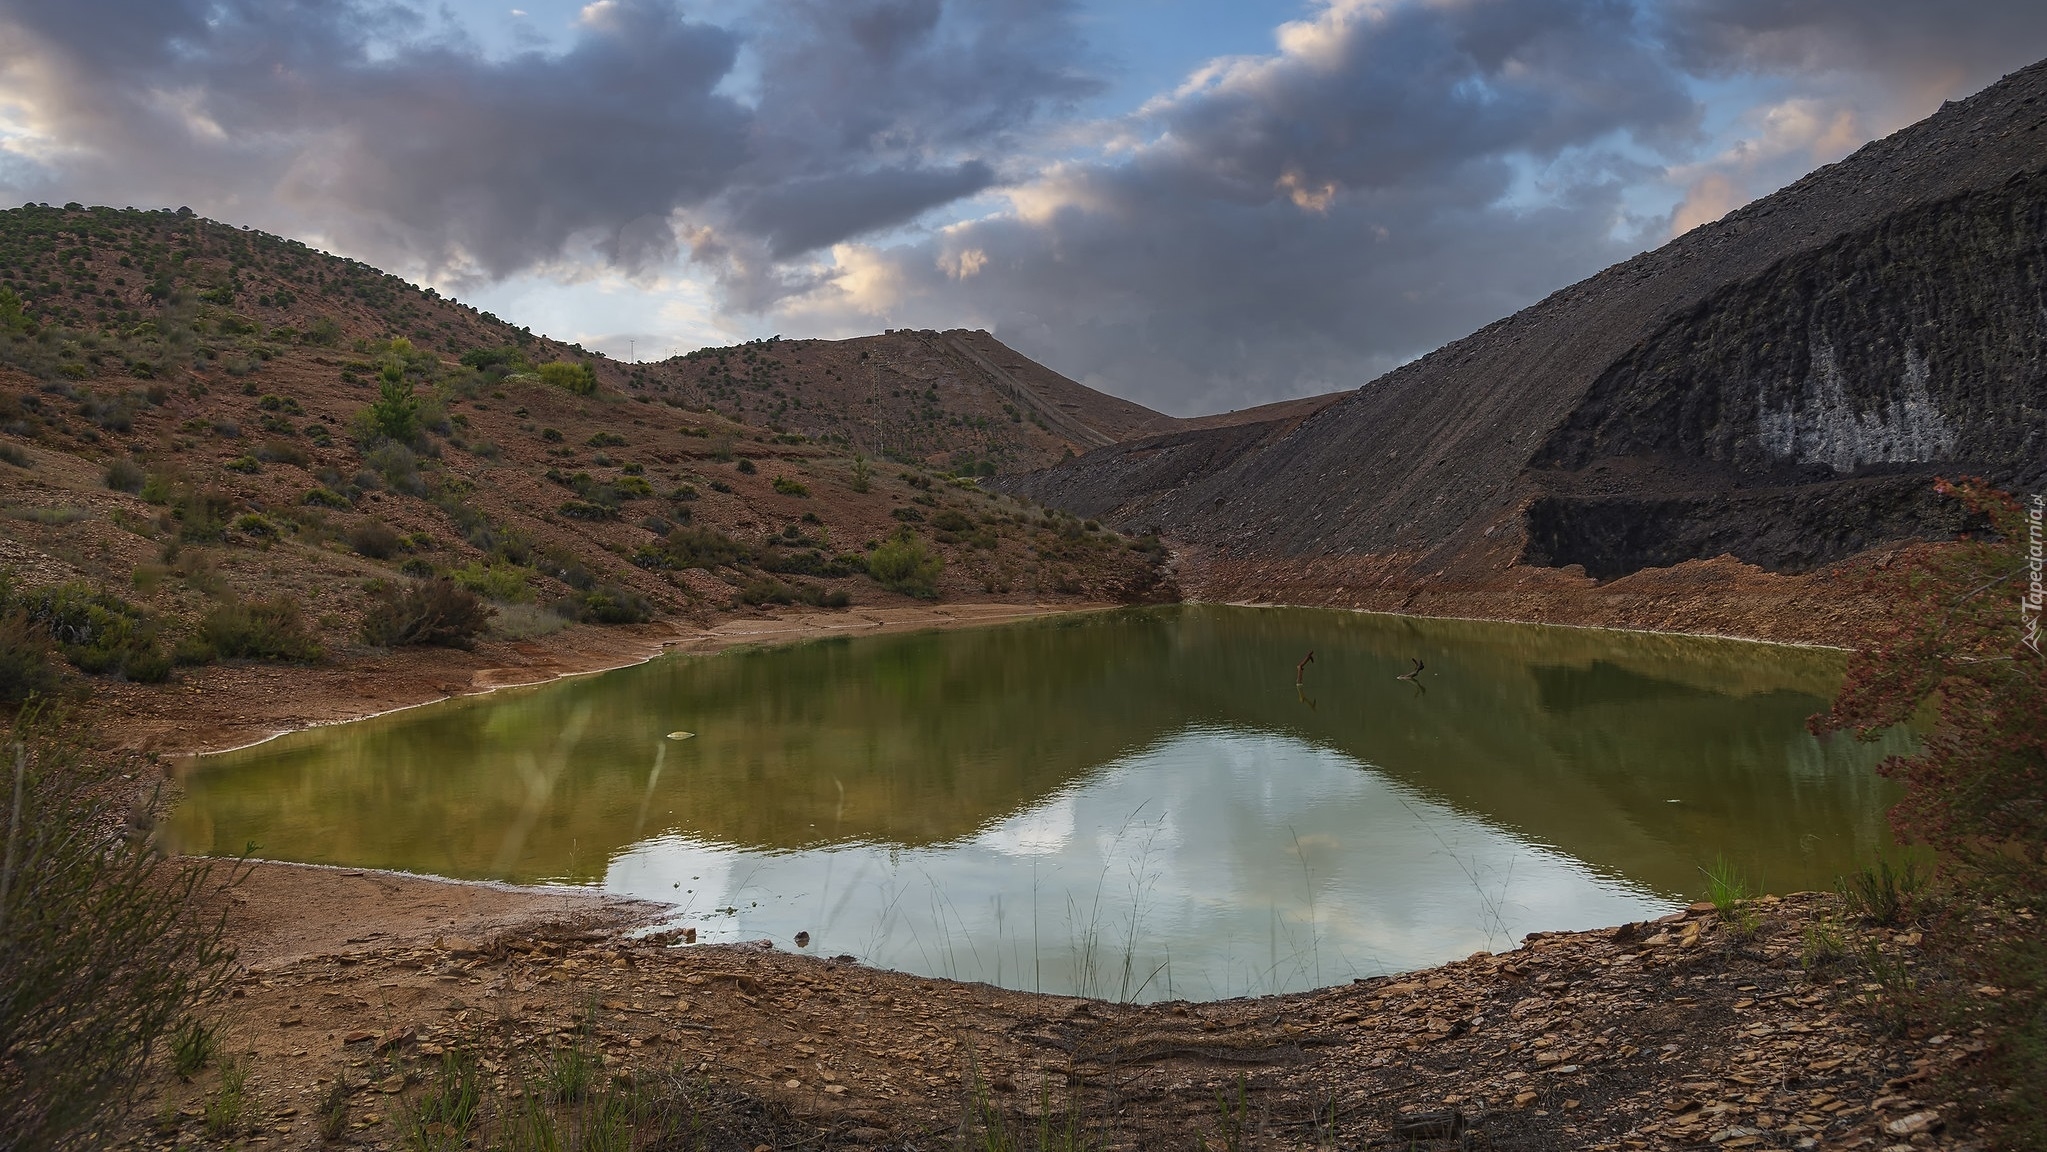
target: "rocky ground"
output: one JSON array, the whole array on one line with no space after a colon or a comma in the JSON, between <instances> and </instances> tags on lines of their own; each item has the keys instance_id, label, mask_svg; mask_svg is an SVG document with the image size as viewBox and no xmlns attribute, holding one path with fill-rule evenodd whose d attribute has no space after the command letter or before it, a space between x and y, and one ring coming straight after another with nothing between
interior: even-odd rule
<instances>
[{"instance_id":1,"label":"rocky ground","mask_svg":"<svg viewBox=\"0 0 2047 1152\"><path fill-rule=\"evenodd\" d=\"M1650 924L1532 936L1517 950L1289 997L1134 1006L950 983L761 947L689 946L679 930L635 936L659 910L577 894L539 893L367 872L263 864L230 898L246 967L224 1021L224 1056L188 1081L160 1073L143 1108L108 1144L121 1147L411 1147L421 1140L504 1139L528 1102L559 1117L589 1109L608 1083L632 1083L643 1098L681 1100L711 1148L988 1147L990 1123L1036 1140L1042 1115L1055 1136L1076 1127L1089 1148L1174 1148L1974 1148L1968 1107L1945 1090L1943 1075L1983 1048L1968 1026L1968 1005L2000 994L1996 988L1959 989L1947 1031L1902 1035L1889 1024L1883 981L1938 982L1940 965L1917 929L1860 927L1831 896L1765 897L1729 919L1702 904ZM472 1129L424 1129L448 1052L474 1054L483 1101ZM224 1110L222 1062L248 1070L234 1115ZM592 1072L582 1102L560 1084L580 1062Z\"/></svg>"}]
</instances>

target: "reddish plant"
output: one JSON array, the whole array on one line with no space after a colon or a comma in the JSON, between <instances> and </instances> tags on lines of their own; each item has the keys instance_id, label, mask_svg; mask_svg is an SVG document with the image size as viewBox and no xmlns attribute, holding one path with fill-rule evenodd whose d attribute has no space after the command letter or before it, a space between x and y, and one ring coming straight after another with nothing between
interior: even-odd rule
<instances>
[{"instance_id":1,"label":"reddish plant","mask_svg":"<svg viewBox=\"0 0 2047 1152\"><path fill-rule=\"evenodd\" d=\"M1879 770L1905 784L1906 795L1890 816L1900 838L1935 848L1946 864L2019 882L2020 888L2036 888L2047 869L2047 662L2039 651L2038 612L2023 603L2039 574L2032 564L2037 533L2034 510L1977 478L1937 482L1939 492L1962 500L1989 530L1948 546L1914 548L1873 576L1868 602L1880 606L1868 639L1850 659L1846 680L1831 711L1810 721L1815 733L1852 729L1862 738L1917 717L1931 719L1917 753L1890 758Z\"/></svg>"}]
</instances>

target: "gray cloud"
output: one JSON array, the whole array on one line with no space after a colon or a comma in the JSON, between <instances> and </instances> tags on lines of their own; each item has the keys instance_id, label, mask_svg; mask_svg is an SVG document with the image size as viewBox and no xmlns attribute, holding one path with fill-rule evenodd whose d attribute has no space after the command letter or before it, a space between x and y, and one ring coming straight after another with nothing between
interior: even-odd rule
<instances>
[{"instance_id":1,"label":"gray cloud","mask_svg":"<svg viewBox=\"0 0 2047 1152\"><path fill-rule=\"evenodd\" d=\"M1878 80L1974 90L1998 76L2031 63L2047 51L2047 8L2033 0L1968 0L1952 4L1916 0L1672 0L1666 18L1680 66L1702 73L1741 71L1780 73L1847 72Z\"/></svg>"},{"instance_id":2,"label":"gray cloud","mask_svg":"<svg viewBox=\"0 0 2047 1152\"><path fill-rule=\"evenodd\" d=\"M9 76L73 152L61 158L52 181L121 201L147 196L188 202L218 215L311 226L343 243L428 270L500 276L551 258L579 233L608 236L620 256L619 233L635 222L705 200L724 188L745 157L746 110L712 90L730 68L739 45L731 32L682 20L668 5L630 0L596 7L567 52L488 61L463 44L414 38L423 25L406 10L363 5L191 0L13 0L0 12L16 50L6 62Z\"/></svg>"},{"instance_id":3,"label":"gray cloud","mask_svg":"<svg viewBox=\"0 0 2047 1152\"><path fill-rule=\"evenodd\" d=\"M1059 55L1045 63L1014 59L1055 45L1067 20L1060 6L987 0L778 4L759 39L764 89L755 107L721 92L744 41L740 32L687 20L669 0L605 0L589 5L567 50L491 59L402 4L256 0L5 0L0 3L0 83L35 119L45 171L22 190L71 198L189 203L211 214L293 232L315 232L353 252L444 278L495 278L549 263L585 244L628 271L662 265L677 256L676 220L726 231L725 244L763 248L771 262L905 219L990 184L994 170L973 155L1044 105L1089 90Z\"/></svg>"},{"instance_id":4,"label":"gray cloud","mask_svg":"<svg viewBox=\"0 0 2047 1152\"><path fill-rule=\"evenodd\" d=\"M752 194L735 218L741 230L765 238L772 256L783 260L847 237L911 219L927 209L982 191L994 182L994 172L983 162L970 161L948 169L894 168L871 172L797 179L766 187Z\"/></svg>"},{"instance_id":5,"label":"gray cloud","mask_svg":"<svg viewBox=\"0 0 2047 1152\"><path fill-rule=\"evenodd\" d=\"M930 241L874 254L888 275L857 268L852 285L820 284L793 311L878 309L901 323L970 316L1078 376L1171 411L1200 411L1349 386L1624 254L1620 186L1644 173L1616 145L1666 148L1694 133L1699 113L1627 4L1562 0L1335 8L1292 35L1288 52L1223 65L1208 81L1135 117L1122 128L1138 143L1125 161L1061 166L1016 192L1017 212L952 228ZM1555 183L1515 206L1516 189L1538 174Z\"/></svg>"},{"instance_id":6,"label":"gray cloud","mask_svg":"<svg viewBox=\"0 0 2047 1152\"><path fill-rule=\"evenodd\" d=\"M2047 50L2047 17L2016 4L1985 4L1943 30L1930 5L1887 3L1690 0L1654 9L1621 0L1498 0L1397 4L1332 0L1286 34L1277 54L1218 62L1180 91L1118 125L1122 152L1054 167L1012 189L1016 210L876 253L782 306L792 323L980 324L1080 379L1167 410L1189 414L1352 386L1665 237L1672 220L1630 208L1629 190L1663 187L1686 197L1673 219L1708 218L1791 179ZM1752 138L1725 156L1707 155L1695 79L1754 77ZM1915 56L1912 38L1885 25L1889 9L1908 9L1937 46Z\"/></svg>"}]
</instances>

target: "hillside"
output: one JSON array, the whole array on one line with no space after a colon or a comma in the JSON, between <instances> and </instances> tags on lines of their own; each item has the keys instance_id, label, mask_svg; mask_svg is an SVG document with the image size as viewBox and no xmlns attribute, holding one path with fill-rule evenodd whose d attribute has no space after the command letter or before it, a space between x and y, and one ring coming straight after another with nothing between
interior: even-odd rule
<instances>
[{"instance_id":1,"label":"hillside","mask_svg":"<svg viewBox=\"0 0 2047 1152\"><path fill-rule=\"evenodd\" d=\"M16 629L9 652L56 643L65 685L103 684L93 706L162 714L185 706L165 683L255 685L250 661L307 662L341 684L349 667L378 668L421 636L369 626L397 597L448 582L475 596L492 618L481 634L443 639L474 646L463 667L605 663L671 637L784 606L892 610L935 601L1042 600L1050 605L1170 597L1159 546L980 490L975 474L1046 463L1159 416L1065 382L980 334L899 333L839 343L768 340L649 365L625 365L554 342L365 266L274 237L173 212L69 208L0 212L0 621ZM999 387L975 358L1001 358Z\"/></svg>"},{"instance_id":2,"label":"hillside","mask_svg":"<svg viewBox=\"0 0 2047 1152\"><path fill-rule=\"evenodd\" d=\"M1930 490L1934 474L1978 473L2023 491L2047 485L2047 64L2034 66L1742 209L1584 281L1367 384L1304 418L1178 429L1109 446L1004 487L1080 514L1165 533L1191 546L1183 577L1194 594L1415 607L1414 592L1434 584L1483 591L1547 569L1579 568L1599 582L1726 555L1768 573L1804 573L1902 540L1950 537L1962 523Z\"/></svg>"}]
</instances>

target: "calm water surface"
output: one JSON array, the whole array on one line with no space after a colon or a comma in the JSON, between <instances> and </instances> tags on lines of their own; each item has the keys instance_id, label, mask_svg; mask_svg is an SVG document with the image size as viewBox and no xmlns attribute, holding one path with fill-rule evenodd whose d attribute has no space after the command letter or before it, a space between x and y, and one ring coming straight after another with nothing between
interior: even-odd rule
<instances>
[{"instance_id":1,"label":"calm water surface","mask_svg":"<svg viewBox=\"0 0 2047 1152\"><path fill-rule=\"evenodd\" d=\"M584 885L671 902L703 941L770 938L883 966L1023 988L1144 999L1205 998L1307 988L1511 946L1527 931L1593 927L1663 913L1703 889L1700 866L1723 854L1775 892L1821 887L1890 845L1882 812L1896 797L1872 766L1900 746L1813 739L1802 726L1838 685L1840 654L1704 639L1297 610L1182 606L1060 618L1007 626L679 657L538 689L509 691L306 732L196 762L174 830L185 850L328 863L520 882ZM1311 648L1316 657L1299 689L1294 665ZM1421 687L1396 678L1422 658Z\"/></svg>"}]
</instances>

